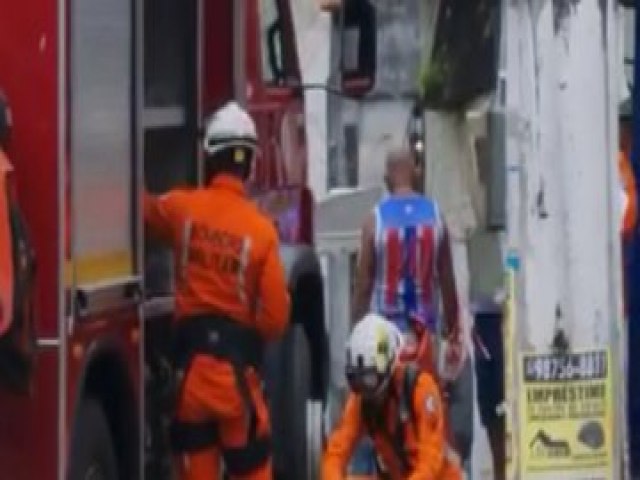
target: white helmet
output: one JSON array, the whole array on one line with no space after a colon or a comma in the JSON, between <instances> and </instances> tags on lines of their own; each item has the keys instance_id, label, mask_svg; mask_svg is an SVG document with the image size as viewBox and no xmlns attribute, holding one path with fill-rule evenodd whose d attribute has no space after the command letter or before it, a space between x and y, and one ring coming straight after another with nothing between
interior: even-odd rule
<instances>
[{"instance_id":1,"label":"white helmet","mask_svg":"<svg viewBox=\"0 0 640 480\"><path fill-rule=\"evenodd\" d=\"M383 316L371 313L367 315L360 321L354 327L347 345L346 376L352 390L364 396L370 397L378 395L384 389L388 382L399 354L402 348L403 338L401 333L397 327Z\"/></svg>"},{"instance_id":2,"label":"white helmet","mask_svg":"<svg viewBox=\"0 0 640 480\"><path fill-rule=\"evenodd\" d=\"M203 143L204 152L208 155L212 155L224 149L232 147L244 147L255 151L257 144L257 136L255 124L250 115L235 102L231 101L212 114L206 121Z\"/></svg>"}]
</instances>

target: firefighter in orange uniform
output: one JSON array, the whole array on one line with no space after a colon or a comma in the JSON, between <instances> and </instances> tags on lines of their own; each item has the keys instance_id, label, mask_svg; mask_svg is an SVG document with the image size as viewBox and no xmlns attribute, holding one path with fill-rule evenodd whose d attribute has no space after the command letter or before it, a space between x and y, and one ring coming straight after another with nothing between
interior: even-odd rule
<instances>
[{"instance_id":1,"label":"firefighter in orange uniform","mask_svg":"<svg viewBox=\"0 0 640 480\"><path fill-rule=\"evenodd\" d=\"M342 480L346 478L345 471L352 453L358 441L366 434L372 438L379 458L379 471L393 480L462 480L462 472L456 461L457 456L448 450L444 428L444 415L439 390L432 376L414 365L398 361L403 342L401 333L393 324L378 314L368 314L355 325L348 344L346 374L351 391L346 403L341 421L329 439L323 458L322 473L323 480Z\"/></svg>"},{"instance_id":2,"label":"firefighter in orange uniform","mask_svg":"<svg viewBox=\"0 0 640 480\"><path fill-rule=\"evenodd\" d=\"M619 147L618 158L619 188L621 203L621 212L620 227L623 267L623 286L624 292L623 299L625 318L627 317L627 265L628 259L627 248L631 245L633 235L637 226L638 214L638 199L636 183L633 168L630 161L632 136L632 130L631 115L627 111L620 114L619 123Z\"/></svg>"},{"instance_id":3,"label":"firefighter in orange uniform","mask_svg":"<svg viewBox=\"0 0 640 480\"><path fill-rule=\"evenodd\" d=\"M290 304L284 270L279 257L278 237L274 226L246 196L243 183L250 175L257 142L255 125L250 116L235 103L228 103L207 121L204 138L205 165L208 188L187 191L175 190L159 198L145 193L144 205L145 221L152 233L170 243L174 250L176 285L176 315L174 339L174 359L181 383L171 435L179 478L183 480L211 480L219 478L221 456L226 471L232 479L265 480L272 478L269 417L262 391L259 370L264 342L278 338L287 327Z\"/></svg>"},{"instance_id":4,"label":"firefighter in orange uniform","mask_svg":"<svg viewBox=\"0 0 640 480\"><path fill-rule=\"evenodd\" d=\"M636 190L635 179L630 161L624 151L620 151L618 157L618 166L620 177L622 194L624 198L623 201L623 215L621 232L624 240L628 239L632 234L636 226L638 214L637 209L637 194Z\"/></svg>"}]
</instances>

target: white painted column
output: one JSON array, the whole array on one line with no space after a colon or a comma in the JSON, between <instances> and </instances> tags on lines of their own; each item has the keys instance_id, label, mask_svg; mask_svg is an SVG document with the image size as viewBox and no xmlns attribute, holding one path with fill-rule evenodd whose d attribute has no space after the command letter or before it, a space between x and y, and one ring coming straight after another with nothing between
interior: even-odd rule
<instances>
[{"instance_id":1,"label":"white painted column","mask_svg":"<svg viewBox=\"0 0 640 480\"><path fill-rule=\"evenodd\" d=\"M524 386L518 375L519 354L525 351L540 354L551 353L555 331L564 331L571 351L611 349L610 371L615 391L622 392L619 328L621 301L620 250L616 207L617 87L615 64L617 53L614 9L614 0L518 1L505 0L507 15L507 91L508 246L512 257L520 262L516 273L515 342L512 363L516 377L511 378L514 396ZM613 463L609 476L596 478L621 478L620 467L622 438L623 404L619 403L609 426L613 442ZM593 471L581 472L572 470L523 475L515 478L553 478L584 479ZM509 402L516 434L524 428L524 415L512 397ZM528 446L516 443L508 446L522 462L521 454Z\"/></svg>"}]
</instances>

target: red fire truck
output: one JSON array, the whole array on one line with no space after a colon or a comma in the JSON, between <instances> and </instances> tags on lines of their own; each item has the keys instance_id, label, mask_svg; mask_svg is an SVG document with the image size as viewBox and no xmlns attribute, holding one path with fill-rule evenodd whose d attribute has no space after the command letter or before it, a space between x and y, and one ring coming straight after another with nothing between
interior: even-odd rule
<instances>
[{"instance_id":1,"label":"red fire truck","mask_svg":"<svg viewBox=\"0 0 640 480\"><path fill-rule=\"evenodd\" d=\"M201 157L197 141L204 115L233 97L248 107L258 124L261 151L252 183L252 194L278 225L293 300L292 326L284 339L269 351L265 364L267 391L272 408L276 467L279 478L313 479L321 444L322 403L325 396L327 357L321 272L313 247L313 198L307 185L306 140L303 93L290 3L286 0L21 0L0 0L0 88L6 92L13 115L13 131L7 154L13 163L17 197L10 197L10 222L13 262L13 309L2 309L2 320L9 328L0 335L0 480L169 478L169 456L165 428L171 413L171 374L166 355L172 311L171 254L145 237L139 200L143 185L156 194L177 185L198 185Z\"/></svg>"}]
</instances>

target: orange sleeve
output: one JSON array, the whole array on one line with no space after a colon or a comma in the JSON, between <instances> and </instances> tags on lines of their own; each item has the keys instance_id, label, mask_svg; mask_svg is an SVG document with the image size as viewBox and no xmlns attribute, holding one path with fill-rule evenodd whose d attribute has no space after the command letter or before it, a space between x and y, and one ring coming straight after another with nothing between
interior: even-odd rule
<instances>
[{"instance_id":1,"label":"orange sleeve","mask_svg":"<svg viewBox=\"0 0 640 480\"><path fill-rule=\"evenodd\" d=\"M436 480L443 466L445 449L446 449L443 412L440 395L432 377L423 372L418 379L414 396L414 407L416 413L417 431L417 445L418 451L415 469L406 480Z\"/></svg>"},{"instance_id":2,"label":"orange sleeve","mask_svg":"<svg viewBox=\"0 0 640 480\"><path fill-rule=\"evenodd\" d=\"M152 235L166 242L170 242L173 238L173 227L178 223L181 201L181 197L179 193L174 191L161 196L156 196L149 193L145 190L143 194L143 206L144 220Z\"/></svg>"},{"instance_id":3,"label":"orange sleeve","mask_svg":"<svg viewBox=\"0 0 640 480\"><path fill-rule=\"evenodd\" d=\"M375 260L375 218L372 213L366 219L361 231L361 244L356 269L354 293L354 298L351 315L352 324L354 324L362 318L368 311L373 290L376 267Z\"/></svg>"},{"instance_id":4,"label":"orange sleeve","mask_svg":"<svg viewBox=\"0 0 640 480\"><path fill-rule=\"evenodd\" d=\"M442 298L446 327L446 336L452 339L458 339L461 335L462 331L457 289L456 284L449 232L443 219L442 221L442 234L437 249L437 273L442 294Z\"/></svg>"},{"instance_id":5,"label":"orange sleeve","mask_svg":"<svg viewBox=\"0 0 640 480\"><path fill-rule=\"evenodd\" d=\"M284 268L279 253L277 235L274 228L268 224L271 231L265 260L259 281L258 306L256 324L258 329L265 338L274 339L281 336L288 325L290 313L290 301Z\"/></svg>"},{"instance_id":6,"label":"orange sleeve","mask_svg":"<svg viewBox=\"0 0 640 480\"><path fill-rule=\"evenodd\" d=\"M360 406L360 402L354 394L350 394L347 400L342 417L338 425L329 438L327 444L322 461L322 480L342 480L346 478L345 471L354 449L357 442L361 436L362 428Z\"/></svg>"},{"instance_id":7,"label":"orange sleeve","mask_svg":"<svg viewBox=\"0 0 640 480\"><path fill-rule=\"evenodd\" d=\"M626 236L630 235L633 231L637 222L638 212L638 203L635 178L632 167L627 156L622 151L619 155L619 169L624 189L627 196L628 203L623 218L623 235Z\"/></svg>"}]
</instances>

